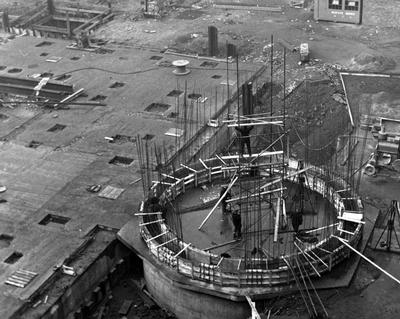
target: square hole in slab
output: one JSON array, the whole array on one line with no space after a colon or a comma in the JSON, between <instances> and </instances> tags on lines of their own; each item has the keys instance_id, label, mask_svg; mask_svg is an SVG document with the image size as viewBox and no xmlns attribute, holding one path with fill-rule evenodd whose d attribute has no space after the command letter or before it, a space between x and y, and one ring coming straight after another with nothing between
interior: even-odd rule
<instances>
[{"instance_id":1,"label":"square hole in slab","mask_svg":"<svg viewBox=\"0 0 400 319\"><path fill-rule=\"evenodd\" d=\"M156 56L152 56L151 55L150 60L160 60L164 57L160 56L158 56L154 55Z\"/></svg>"},{"instance_id":2,"label":"square hole in slab","mask_svg":"<svg viewBox=\"0 0 400 319\"><path fill-rule=\"evenodd\" d=\"M175 89L171 91L167 94L167 96L172 97L177 97L179 96L184 92L180 90L175 90Z\"/></svg>"},{"instance_id":3,"label":"square hole in slab","mask_svg":"<svg viewBox=\"0 0 400 319\"><path fill-rule=\"evenodd\" d=\"M11 243L11 242L14 238L13 236L6 234L0 234L0 249L3 248L9 247Z\"/></svg>"},{"instance_id":4,"label":"square hole in slab","mask_svg":"<svg viewBox=\"0 0 400 319\"><path fill-rule=\"evenodd\" d=\"M8 67L6 66L0 66L0 71L3 70L4 70Z\"/></svg>"},{"instance_id":5,"label":"square hole in slab","mask_svg":"<svg viewBox=\"0 0 400 319\"><path fill-rule=\"evenodd\" d=\"M48 214L38 223L41 225L48 225L49 223L53 223L65 225L70 219L69 217L59 216L61 215Z\"/></svg>"},{"instance_id":6,"label":"square hole in slab","mask_svg":"<svg viewBox=\"0 0 400 319\"><path fill-rule=\"evenodd\" d=\"M4 260L4 263L13 264L17 262L23 255L22 253L18 252L13 252L11 255Z\"/></svg>"},{"instance_id":7,"label":"square hole in slab","mask_svg":"<svg viewBox=\"0 0 400 319\"><path fill-rule=\"evenodd\" d=\"M147 134L141 139L146 140L150 140L154 138L155 136L151 134Z\"/></svg>"},{"instance_id":8,"label":"square hole in slab","mask_svg":"<svg viewBox=\"0 0 400 319\"><path fill-rule=\"evenodd\" d=\"M10 117L2 113L0 113L0 120L5 120L9 118Z\"/></svg>"},{"instance_id":9,"label":"square hole in slab","mask_svg":"<svg viewBox=\"0 0 400 319\"><path fill-rule=\"evenodd\" d=\"M42 142L32 140L28 145L29 148L35 148L35 149L41 145L42 145Z\"/></svg>"},{"instance_id":10,"label":"square hole in slab","mask_svg":"<svg viewBox=\"0 0 400 319\"><path fill-rule=\"evenodd\" d=\"M48 56L48 53L44 52L39 55L41 56Z\"/></svg>"},{"instance_id":11,"label":"square hole in slab","mask_svg":"<svg viewBox=\"0 0 400 319\"><path fill-rule=\"evenodd\" d=\"M110 164L121 166L128 166L132 164L133 163L133 159L131 158L120 156L116 156L110 160L109 163Z\"/></svg>"},{"instance_id":12,"label":"square hole in slab","mask_svg":"<svg viewBox=\"0 0 400 319\"><path fill-rule=\"evenodd\" d=\"M218 79L222 77L221 75L213 75L212 78L214 79Z\"/></svg>"},{"instance_id":13,"label":"square hole in slab","mask_svg":"<svg viewBox=\"0 0 400 319\"><path fill-rule=\"evenodd\" d=\"M53 44L53 42L48 41L44 41L40 43L35 46L38 47L49 46Z\"/></svg>"},{"instance_id":14,"label":"square hole in slab","mask_svg":"<svg viewBox=\"0 0 400 319\"><path fill-rule=\"evenodd\" d=\"M80 57L74 56L75 57L72 57L69 59L75 61L80 59Z\"/></svg>"},{"instance_id":15,"label":"square hole in slab","mask_svg":"<svg viewBox=\"0 0 400 319\"><path fill-rule=\"evenodd\" d=\"M215 68L218 64L218 62L209 61L205 61L199 65L202 67L208 67Z\"/></svg>"},{"instance_id":16,"label":"square hole in slab","mask_svg":"<svg viewBox=\"0 0 400 319\"><path fill-rule=\"evenodd\" d=\"M22 72L22 69L20 68L11 68L13 69L9 69L8 72L9 73L18 73Z\"/></svg>"},{"instance_id":17,"label":"square hole in slab","mask_svg":"<svg viewBox=\"0 0 400 319\"><path fill-rule=\"evenodd\" d=\"M107 97L108 96L101 95L97 95L93 97L89 100L94 101L102 101L106 99Z\"/></svg>"},{"instance_id":18,"label":"square hole in slab","mask_svg":"<svg viewBox=\"0 0 400 319\"><path fill-rule=\"evenodd\" d=\"M117 88L122 87L126 84L125 83L121 82L115 82L109 87L112 88Z\"/></svg>"},{"instance_id":19,"label":"square hole in slab","mask_svg":"<svg viewBox=\"0 0 400 319\"><path fill-rule=\"evenodd\" d=\"M149 112L162 113L166 112L170 107L170 105L169 104L159 103L153 103L151 104L145 108L145 111Z\"/></svg>"},{"instance_id":20,"label":"square hole in slab","mask_svg":"<svg viewBox=\"0 0 400 319\"><path fill-rule=\"evenodd\" d=\"M66 128L66 125L59 124L55 124L55 125L47 130L47 131L52 132L56 132L61 131Z\"/></svg>"},{"instance_id":21,"label":"square hole in slab","mask_svg":"<svg viewBox=\"0 0 400 319\"><path fill-rule=\"evenodd\" d=\"M202 95L197 93L192 93L188 95L188 98L191 99L197 100L202 97Z\"/></svg>"}]
</instances>

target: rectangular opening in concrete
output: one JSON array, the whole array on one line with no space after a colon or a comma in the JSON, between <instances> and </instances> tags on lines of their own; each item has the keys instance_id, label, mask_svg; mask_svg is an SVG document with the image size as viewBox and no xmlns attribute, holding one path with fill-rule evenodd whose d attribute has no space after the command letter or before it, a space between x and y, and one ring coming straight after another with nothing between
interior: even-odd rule
<instances>
[{"instance_id":1,"label":"rectangular opening in concrete","mask_svg":"<svg viewBox=\"0 0 400 319\"><path fill-rule=\"evenodd\" d=\"M132 164L133 163L133 159L131 158L120 156L116 156L110 160L109 163L109 164L121 166L128 166Z\"/></svg>"},{"instance_id":2,"label":"rectangular opening in concrete","mask_svg":"<svg viewBox=\"0 0 400 319\"><path fill-rule=\"evenodd\" d=\"M171 91L167 94L167 96L172 97L177 97L179 96L184 92L180 90L175 90L175 89Z\"/></svg>"},{"instance_id":3,"label":"rectangular opening in concrete","mask_svg":"<svg viewBox=\"0 0 400 319\"><path fill-rule=\"evenodd\" d=\"M191 99L197 100L202 97L202 95L197 93L192 93L188 95L188 98Z\"/></svg>"},{"instance_id":4,"label":"rectangular opening in concrete","mask_svg":"<svg viewBox=\"0 0 400 319\"><path fill-rule=\"evenodd\" d=\"M205 61L199 65L202 67L208 67L215 68L218 64L218 62L209 61Z\"/></svg>"},{"instance_id":5,"label":"rectangular opening in concrete","mask_svg":"<svg viewBox=\"0 0 400 319\"><path fill-rule=\"evenodd\" d=\"M29 149L30 148L36 148L40 146L41 144L42 146L42 142L37 141L33 140L28 144Z\"/></svg>"},{"instance_id":6,"label":"rectangular opening in concrete","mask_svg":"<svg viewBox=\"0 0 400 319\"><path fill-rule=\"evenodd\" d=\"M13 236L6 234L0 234L0 249L3 248L9 247L10 245L10 244L14 238Z\"/></svg>"},{"instance_id":7,"label":"rectangular opening in concrete","mask_svg":"<svg viewBox=\"0 0 400 319\"><path fill-rule=\"evenodd\" d=\"M101 95L97 95L93 97L89 100L94 101L102 101L106 99L107 97L108 96Z\"/></svg>"},{"instance_id":8,"label":"rectangular opening in concrete","mask_svg":"<svg viewBox=\"0 0 400 319\"><path fill-rule=\"evenodd\" d=\"M151 55L150 60L160 60L164 57L160 56L158 56L154 55L156 56L152 56Z\"/></svg>"},{"instance_id":9,"label":"rectangular opening in concrete","mask_svg":"<svg viewBox=\"0 0 400 319\"><path fill-rule=\"evenodd\" d=\"M41 56L48 56L48 53L44 52L39 55Z\"/></svg>"},{"instance_id":10,"label":"rectangular opening in concrete","mask_svg":"<svg viewBox=\"0 0 400 319\"><path fill-rule=\"evenodd\" d=\"M18 73L22 72L22 69L20 68L11 68L13 69L9 69L8 72L9 73Z\"/></svg>"},{"instance_id":11,"label":"rectangular opening in concrete","mask_svg":"<svg viewBox=\"0 0 400 319\"><path fill-rule=\"evenodd\" d=\"M13 264L17 262L23 255L22 253L18 252L13 252L11 255L4 260L4 263Z\"/></svg>"},{"instance_id":12,"label":"rectangular opening in concrete","mask_svg":"<svg viewBox=\"0 0 400 319\"><path fill-rule=\"evenodd\" d=\"M49 46L53 44L53 42L48 41L45 41L41 42L35 46L38 47Z\"/></svg>"},{"instance_id":13,"label":"rectangular opening in concrete","mask_svg":"<svg viewBox=\"0 0 400 319\"><path fill-rule=\"evenodd\" d=\"M55 124L55 125L47 130L47 131L52 132L56 132L64 130L66 127L66 125L59 124Z\"/></svg>"},{"instance_id":14,"label":"rectangular opening in concrete","mask_svg":"<svg viewBox=\"0 0 400 319\"><path fill-rule=\"evenodd\" d=\"M154 138L155 136L151 134L147 134L141 139L146 140L150 140Z\"/></svg>"},{"instance_id":15,"label":"rectangular opening in concrete","mask_svg":"<svg viewBox=\"0 0 400 319\"><path fill-rule=\"evenodd\" d=\"M70 60L75 61L79 60L80 58L81 57L73 56L75 57L71 57Z\"/></svg>"},{"instance_id":16,"label":"rectangular opening in concrete","mask_svg":"<svg viewBox=\"0 0 400 319\"><path fill-rule=\"evenodd\" d=\"M117 88L122 87L126 84L125 83L121 82L115 82L109 87L112 88Z\"/></svg>"},{"instance_id":17,"label":"rectangular opening in concrete","mask_svg":"<svg viewBox=\"0 0 400 319\"><path fill-rule=\"evenodd\" d=\"M145 111L149 112L162 113L166 112L170 107L170 105L169 104L159 103L153 103L151 104L145 108Z\"/></svg>"},{"instance_id":18,"label":"rectangular opening in concrete","mask_svg":"<svg viewBox=\"0 0 400 319\"><path fill-rule=\"evenodd\" d=\"M60 224L65 225L70 219L69 217L59 216L61 215L48 214L38 223L41 225L47 225L50 223Z\"/></svg>"},{"instance_id":19,"label":"rectangular opening in concrete","mask_svg":"<svg viewBox=\"0 0 400 319\"><path fill-rule=\"evenodd\" d=\"M0 67L0 71L4 70L8 67L7 66L1 65Z\"/></svg>"},{"instance_id":20,"label":"rectangular opening in concrete","mask_svg":"<svg viewBox=\"0 0 400 319\"><path fill-rule=\"evenodd\" d=\"M218 79L222 77L221 75L213 75L212 78L214 79Z\"/></svg>"}]
</instances>

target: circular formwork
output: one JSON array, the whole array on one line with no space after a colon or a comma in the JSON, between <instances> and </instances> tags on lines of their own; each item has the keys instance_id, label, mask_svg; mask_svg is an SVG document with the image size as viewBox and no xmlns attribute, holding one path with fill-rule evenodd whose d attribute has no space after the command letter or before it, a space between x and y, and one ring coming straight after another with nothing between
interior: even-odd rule
<instances>
[{"instance_id":1,"label":"circular formwork","mask_svg":"<svg viewBox=\"0 0 400 319\"><path fill-rule=\"evenodd\" d=\"M248 258L224 258L219 255L197 248L179 238L161 216L150 209L147 201L143 202L142 211L139 215L141 235L148 247L149 251L162 265L180 276L189 278L192 286L198 285L204 289L217 290L228 295L265 295L282 291L292 286L298 274L313 276L319 275L330 270L350 255L350 251L337 237L342 238L355 248L358 244L362 235L362 227L363 211L362 204L356 195L349 198L350 186L338 176L334 176L323 169L315 166L307 165L307 175L310 181L308 186L310 190L317 193L330 202L333 207L337 222L331 227L332 231L325 237L314 243L299 242L299 251L275 258L273 263L260 257ZM181 195L190 189L214 182L218 180L229 181L235 174L237 167L222 166L219 158L211 158L197 165L185 166L176 172L172 178L174 182L161 182L153 186L154 190L159 185L163 185L159 198L162 203L173 202ZM287 176L295 174L298 167L298 161L290 159L287 163ZM348 200L352 201L353 210L346 210Z\"/></svg>"}]
</instances>

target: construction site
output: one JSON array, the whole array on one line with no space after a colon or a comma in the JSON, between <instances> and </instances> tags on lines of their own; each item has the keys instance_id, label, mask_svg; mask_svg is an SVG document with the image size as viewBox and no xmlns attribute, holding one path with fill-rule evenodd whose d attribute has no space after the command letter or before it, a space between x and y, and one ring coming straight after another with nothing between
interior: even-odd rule
<instances>
[{"instance_id":1,"label":"construction site","mask_svg":"<svg viewBox=\"0 0 400 319\"><path fill-rule=\"evenodd\" d=\"M400 4L389 0L344 1L340 0L155 0L27 0L23 2L0 0L0 313L0 318L98 319L117 318L239 319L398 318L400 311L400 92Z\"/></svg>"}]
</instances>

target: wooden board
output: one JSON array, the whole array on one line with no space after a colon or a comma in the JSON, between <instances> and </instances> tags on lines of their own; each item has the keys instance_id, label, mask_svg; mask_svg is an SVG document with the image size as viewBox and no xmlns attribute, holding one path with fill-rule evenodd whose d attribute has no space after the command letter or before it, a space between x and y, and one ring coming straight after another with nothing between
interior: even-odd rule
<instances>
[{"instance_id":1,"label":"wooden board","mask_svg":"<svg viewBox=\"0 0 400 319\"><path fill-rule=\"evenodd\" d=\"M108 185L97 195L100 197L116 200L122 193L125 189L115 187Z\"/></svg>"}]
</instances>

